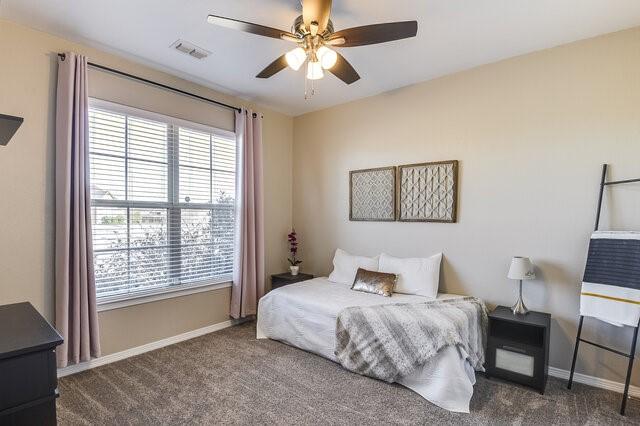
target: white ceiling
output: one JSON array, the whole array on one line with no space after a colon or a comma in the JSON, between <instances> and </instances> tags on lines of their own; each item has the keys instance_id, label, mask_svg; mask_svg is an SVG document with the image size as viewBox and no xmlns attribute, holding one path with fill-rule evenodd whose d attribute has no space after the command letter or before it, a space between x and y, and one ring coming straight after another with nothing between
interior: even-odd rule
<instances>
[{"instance_id":1,"label":"white ceiling","mask_svg":"<svg viewBox=\"0 0 640 426\"><path fill-rule=\"evenodd\" d=\"M304 100L304 73L288 69L267 80L255 79L255 75L275 58L293 47L289 43L213 26L206 22L207 15L211 13L287 30L300 12L299 0L0 0L0 16L38 29L109 50L202 84L263 104L292 115L296 115L364 97L502 59L602 34L640 25L640 0L630 0L334 0L332 19L336 30L368 24L414 19L418 21L418 34L416 38L379 45L341 49L342 53L360 73L362 79L349 86L330 75L316 83L316 94L311 100ZM180 37L213 52L206 60L197 61L168 47Z\"/></svg>"}]
</instances>

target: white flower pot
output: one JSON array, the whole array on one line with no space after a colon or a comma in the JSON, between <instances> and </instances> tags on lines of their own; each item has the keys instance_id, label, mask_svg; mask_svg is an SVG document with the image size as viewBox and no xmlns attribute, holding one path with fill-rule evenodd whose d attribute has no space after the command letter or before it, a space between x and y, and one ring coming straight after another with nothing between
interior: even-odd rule
<instances>
[{"instance_id":1,"label":"white flower pot","mask_svg":"<svg viewBox=\"0 0 640 426\"><path fill-rule=\"evenodd\" d=\"M295 276L298 275L299 271L299 266L290 266L291 275Z\"/></svg>"}]
</instances>

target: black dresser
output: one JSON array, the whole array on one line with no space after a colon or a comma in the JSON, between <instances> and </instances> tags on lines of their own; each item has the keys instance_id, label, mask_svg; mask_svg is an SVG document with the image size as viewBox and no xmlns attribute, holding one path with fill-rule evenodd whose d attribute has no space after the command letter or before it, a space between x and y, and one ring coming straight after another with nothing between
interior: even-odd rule
<instances>
[{"instance_id":1,"label":"black dresser","mask_svg":"<svg viewBox=\"0 0 640 426\"><path fill-rule=\"evenodd\" d=\"M63 342L62 338L35 309L31 304L27 302L0 306L0 425L56 425L57 372L56 367L55 348Z\"/></svg>"}]
</instances>

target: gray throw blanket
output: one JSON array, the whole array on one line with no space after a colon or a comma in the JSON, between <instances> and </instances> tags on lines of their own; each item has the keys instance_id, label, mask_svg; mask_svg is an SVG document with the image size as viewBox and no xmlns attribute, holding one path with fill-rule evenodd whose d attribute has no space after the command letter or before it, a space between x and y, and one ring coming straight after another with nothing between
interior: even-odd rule
<instances>
[{"instance_id":1,"label":"gray throw blanket","mask_svg":"<svg viewBox=\"0 0 640 426\"><path fill-rule=\"evenodd\" d=\"M389 382L393 382L415 371L446 346L455 345L464 349L472 366L477 370L481 369L484 362L484 349L486 340L487 320L486 307L482 301L473 296L453 299L439 300L415 304L398 304L352 307L345 308L338 315L336 329L336 347L335 354L341 365L350 371Z\"/></svg>"}]
</instances>

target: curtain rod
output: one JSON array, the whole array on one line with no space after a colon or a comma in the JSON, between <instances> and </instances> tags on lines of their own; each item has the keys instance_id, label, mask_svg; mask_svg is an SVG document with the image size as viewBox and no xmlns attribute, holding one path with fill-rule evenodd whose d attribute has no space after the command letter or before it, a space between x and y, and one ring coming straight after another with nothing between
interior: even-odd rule
<instances>
[{"instance_id":1,"label":"curtain rod","mask_svg":"<svg viewBox=\"0 0 640 426\"><path fill-rule=\"evenodd\" d=\"M87 62L88 66L107 72L138 81L154 86L158 87L206 102L210 103L240 112L243 110L238 107L230 105L211 99L185 91L160 83L137 76L121 71L108 67L90 62ZM58 53L58 56L64 61L66 57L66 53Z\"/></svg>"}]
</instances>

